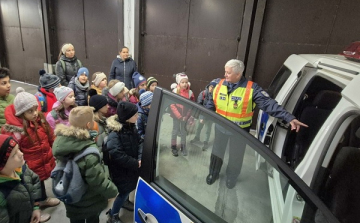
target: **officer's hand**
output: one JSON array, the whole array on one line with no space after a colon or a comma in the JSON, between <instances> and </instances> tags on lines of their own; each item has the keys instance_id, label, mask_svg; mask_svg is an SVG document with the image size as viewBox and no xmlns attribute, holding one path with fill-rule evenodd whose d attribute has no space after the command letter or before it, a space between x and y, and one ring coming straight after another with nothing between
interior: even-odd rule
<instances>
[{"instance_id":1,"label":"officer's hand","mask_svg":"<svg viewBox=\"0 0 360 223\"><path fill-rule=\"evenodd\" d=\"M301 122L296 119L293 119L291 122L290 120L291 130L296 130L296 132L298 132L301 126L306 127L307 127L309 126Z\"/></svg>"}]
</instances>

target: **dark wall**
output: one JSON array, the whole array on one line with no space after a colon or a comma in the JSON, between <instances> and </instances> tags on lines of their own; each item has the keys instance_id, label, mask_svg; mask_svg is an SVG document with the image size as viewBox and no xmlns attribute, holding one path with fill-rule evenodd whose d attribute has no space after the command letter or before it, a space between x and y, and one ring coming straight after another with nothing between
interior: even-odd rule
<instances>
[{"instance_id":1,"label":"dark wall","mask_svg":"<svg viewBox=\"0 0 360 223\"><path fill-rule=\"evenodd\" d=\"M340 52L353 41L360 40L360 28L358 20L360 9L360 5L358 0L350 0L346 1L336 0L323 0L315 1L311 0L297 1L278 0L274 1L267 1L266 9L264 17L263 25L255 69L253 77L256 82L261 86L265 88L269 86L274 76L286 58L291 54L336 54Z\"/></svg>"}]
</instances>

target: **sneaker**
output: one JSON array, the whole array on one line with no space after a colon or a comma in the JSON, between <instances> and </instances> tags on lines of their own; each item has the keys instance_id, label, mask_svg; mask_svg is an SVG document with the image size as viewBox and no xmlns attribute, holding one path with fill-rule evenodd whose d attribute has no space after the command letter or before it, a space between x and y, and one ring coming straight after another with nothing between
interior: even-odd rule
<instances>
[{"instance_id":1,"label":"sneaker","mask_svg":"<svg viewBox=\"0 0 360 223\"><path fill-rule=\"evenodd\" d=\"M51 215L47 213L41 212L40 217L40 221L38 221L42 223L43 222L47 222L51 217Z\"/></svg>"},{"instance_id":2,"label":"sneaker","mask_svg":"<svg viewBox=\"0 0 360 223\"><path fill-rule=\"evenodd\" d=\"M39 207L43 209L48 207L52 207L56 206L60 204L60 200L56 198L48 198L44 201L39 202Z\"/></svg>"},{"instance_id":3,"label":"sneaker","mask_svg":"<svg viewBox=\"0 0 360 223\"><path fill-rule=\"evenodd\" d=\"M206 151L208 149L208 145L209 146L207 141L204 141L204 144L202 148L202 151Z\"/></svg>"},{"instance_id":4,"label":"sneaker","mask_svg":"<svg viewBox=\"0 0 360 223\"><path fill-rule=\"evenodd\" d=\"M172 149L172 155L176 157L178 156L178 150L176 149Z\"/></svg>"},{"instance_id":5,"label":"sneaker","mask_svg":"<svg viewBox=\"0 0 360 223\"><path fill-rule=\"evenodd\" d=\"M111 209L109 209L106 213L106 215L108 215L107 223L122 223L122 222L119 217L119 214L118 213L113 215L113 216L110 215L111 211Z\"/></svg>"},{"instance_id":6,"label":"sneaker","mask_svg":"<svg viewBox=\"0 0 360 223\"><path fill-rule=\"evenodd\" d=\"M123 208L129 211L134 211L134 202L133 204L130 200L126 200L123 205L122 208Z\"/></svg>"},{"instance_id":7,"label":"sneaker","mask_svg":"<svg viewBox=\"0 0 360 223\"><path fill-rule=\"evenodd\" d=\"M195 139L190 140L191 145L192 144L200 142L200 139L197 137L193 138Z\"/></svg>"}]
</instances>

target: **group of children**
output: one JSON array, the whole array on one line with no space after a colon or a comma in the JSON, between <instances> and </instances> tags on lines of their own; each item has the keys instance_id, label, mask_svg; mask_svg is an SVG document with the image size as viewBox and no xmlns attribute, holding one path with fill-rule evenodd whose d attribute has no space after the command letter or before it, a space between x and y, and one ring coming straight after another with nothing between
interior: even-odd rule
<instances>
[{"instance_id":1,"label":"group of children","mask_svg":"<svg viewBox=\"0 0 360 223\"><path fill-rule=\"evenodd\" d=\"M110 198L116 197L112 208L108 212L108 222L121 222L118 214L129 194L135 188L141 165L142 144L145 134L147 118L151 104L153 93L151 92L157 84L157 80L151 77L146 80L140 73L134 74L134 82L136 87L131 95L122 81L111 80L107 86L106 74L97 71L92 77L91 90L83 94L76 94L82 91L81 85L86 84L89 71L81 66L76 76L70 79L69 87L60 85L60 80L57 76L41 71L39 80L40 86L37 93L33 95L18 87L16 97L10 94L10 71L5 68L0 68L0 122L1 128L0 143L0 218L8 222L44 222L50 219L50 215L40 211L42 208L57 206L60 202L57 198L49 198L46 193L44 181L49 178L56 161L72 156L89 147L98 147L100 151L105 150L109 157L108 167L111 179L107 175L106 168L101 160L93 154L89 154L77 161L81 173L83 178L89 186L86 192L78 203L65 205L70 222L99 222L99 216L101 212L107 205ZM132 95L135 103L130 103ZM73 82L75 89L70 86Z\"/></svg>"}]
</instances>

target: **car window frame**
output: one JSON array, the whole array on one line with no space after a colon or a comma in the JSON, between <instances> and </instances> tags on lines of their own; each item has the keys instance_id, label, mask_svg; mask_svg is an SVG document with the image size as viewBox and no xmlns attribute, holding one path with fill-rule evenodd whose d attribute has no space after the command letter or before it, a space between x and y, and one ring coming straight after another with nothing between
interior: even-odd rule
<instances>
[{"instance_id":1,"label":"car window frame","mask_svg":"<svg viewBox=\"0 0 360 223\"><path fill-rule=\"evenodd\" d=\"M241 132L244 137L257 147L252 148L263 157L267 157L266 161L270 163L274 168L288 178L290 184L299 194L305 201L316 206L326 217L331 222L339 222L327 207L313 191L306 185L304 181L273 152L256 138L249 134L244 133L248 133L227 119L204 107L188 99L167 90L157 87L155 88L146 130L147 133L144 142L144 147L142 155L142 167L140 176L169 201L182 212L193 220L197 218L175 200L170 197L167 193L160 188L154 183L156 163L156 148L157 150L156 142L158 135L157 127L161 117L158 115L161 107L161 102L164 95L170 96L183 103L189 104L204 113L205 113L215 119L224 123L236 132Z\"/></svg>"}]
</instances>

